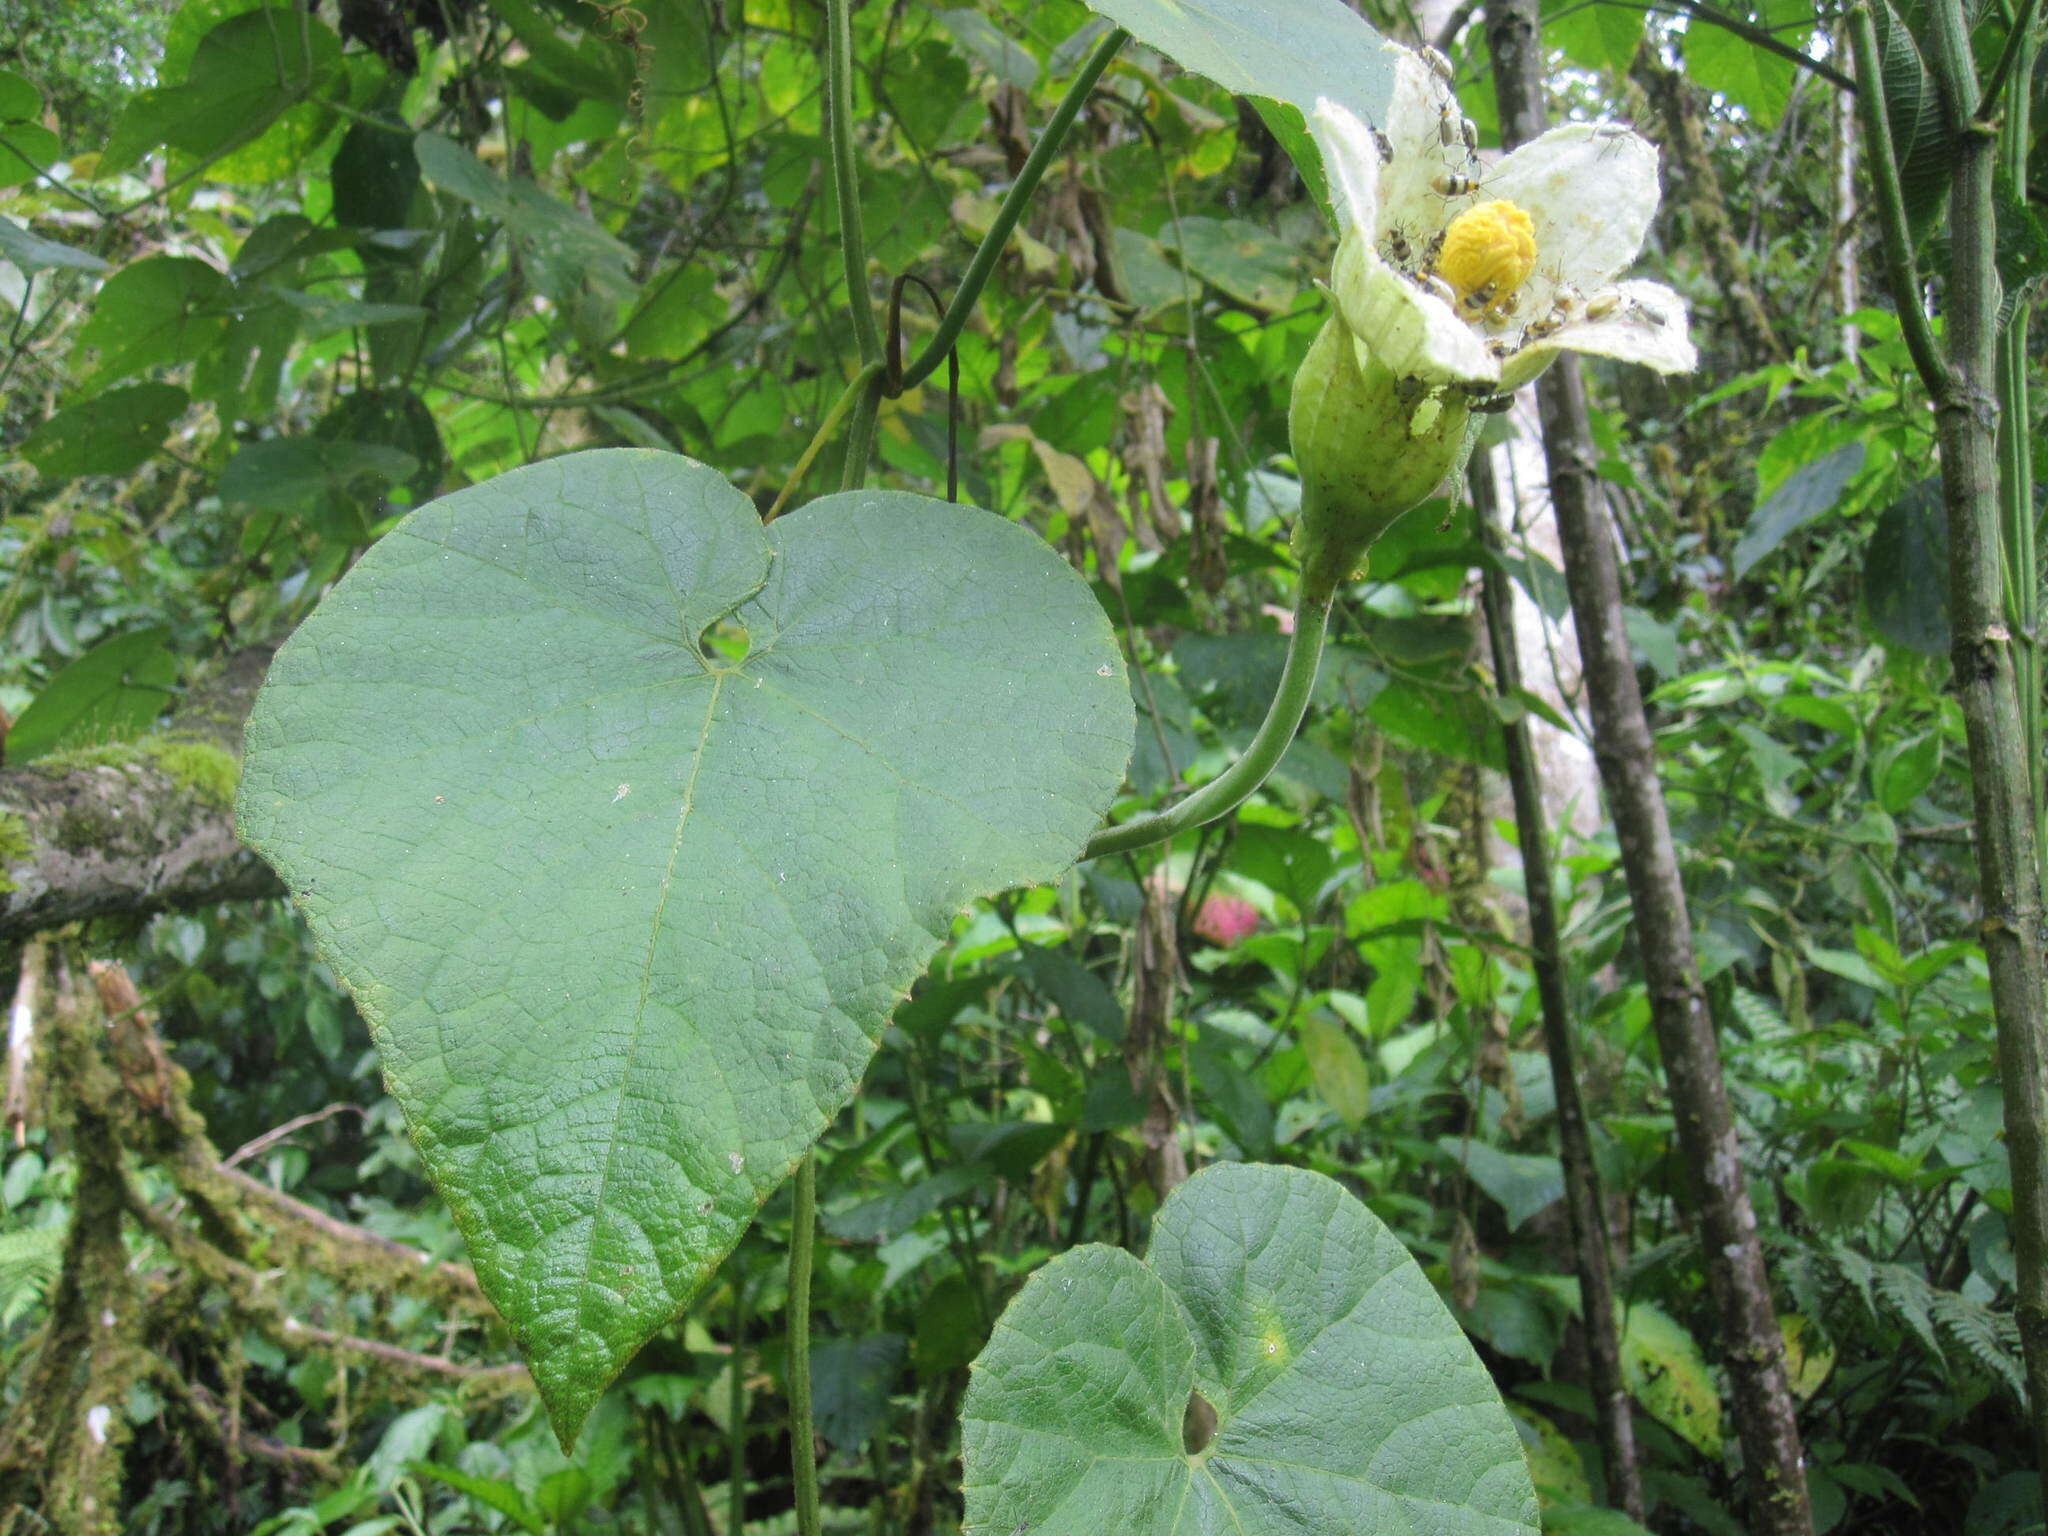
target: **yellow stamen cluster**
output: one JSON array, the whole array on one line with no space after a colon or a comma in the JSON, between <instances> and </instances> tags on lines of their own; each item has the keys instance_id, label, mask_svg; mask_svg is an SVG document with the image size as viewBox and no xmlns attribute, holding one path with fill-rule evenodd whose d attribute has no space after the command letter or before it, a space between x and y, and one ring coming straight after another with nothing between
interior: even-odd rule
<instances>
[{"instance_id":1,"label":"yellow stamen cluster","mask_svg":"<svg viewBox=\"0 0 2048 1536\"><path fill-rule=\"evenodd\" d=\"M1477 204L1458 215L1447 227L1434 271L1455 291L1460 311L1474 319L1504 320L1510 312L1514 296L1533 269L1537 253L1531 216L1510 200L1495 200Z\"/></svg>"}]
</instances>

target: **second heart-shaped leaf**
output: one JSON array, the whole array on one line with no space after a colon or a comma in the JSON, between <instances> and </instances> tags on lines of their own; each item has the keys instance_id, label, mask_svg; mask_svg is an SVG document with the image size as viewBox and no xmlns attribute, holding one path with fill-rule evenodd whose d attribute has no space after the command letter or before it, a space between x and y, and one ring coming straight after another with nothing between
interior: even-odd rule
<instances>
[{"instance_id":1,"label":"second heart-shaped leaf","mask_svg":"<svg viewBox=\"0 0 2048 1536\"><path fill-rule=\"evenodd\" d=\"M1161 1206L1146 1260L1101 1244L1069 1249L1034 1275L1007 1307L976 1366L962 1409L967 1536L1093 1536L1104 1531L1126 1536L1534 1536L1538 1508L1515 1428L1482 1362L1403 1244L1336 1181L1306 1170L1221 1163L1196 1174Z\"/></svg>"},{"instance_id":2,"label":"second heart-shaped leaf","mask_svg":"<svg viewBox=\"0 0 2048 1536\"><path fill-rule=\"evenodd\" d=\"M631 1353L685 1305L859 1082L884 1024L963 906L981 894L1056 877L1073 862L1118 787L1133 735L1125 670L1105 619L1082 580L1031 532L986 512L895 492L825 497L764 529L749 500L706 467L670 454L602 449L519 470L419 509L370 550L279 654L250 722L240 813L243 836L277 867L372 1027L427 1167L457 1214L487 1292L510 1322L565 1439Z\"/></svg>"}]
</instances>

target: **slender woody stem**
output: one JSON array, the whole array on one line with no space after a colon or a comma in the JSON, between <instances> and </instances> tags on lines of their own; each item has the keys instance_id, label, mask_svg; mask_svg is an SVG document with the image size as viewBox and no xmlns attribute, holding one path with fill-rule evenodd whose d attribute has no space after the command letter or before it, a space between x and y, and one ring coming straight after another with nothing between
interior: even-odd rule
<instances>
[{"instance_id":1,"label":"slender woody stem","mask_svg":"<svg viewBox=\"0 0 2048 1536\"><path fill-rule=\"evenodd\" d=\"M1865 151L1878 204L1885 268L1908 349L1927 389L1938 397L1947 387L1948 369L1937 349L1931 327L1920 301L1920 287L1893 146L1881 71L1881 56L1869 5L1860 3L1851 11L1854 61L1858 75L1857 110L1862 120Z\"/></svg>"},{"instance_id":2,"label":"slender woody stem","mask_svg":"<svg viewBox=\"0 0 2048 1536\"><path fill-rule=\"evenodd\" d=\"M1522 862L1534 974L1553 1085L1560 1157L1565 1175L1567 1215L1581 1297L1589 1377L1606 1479L1607 1502L1640 1523L1646 1506L1623 1370L1603 1192L1575 1060L1572 1014L1567 989L1547 825L1530 725L1524 713L1503 717L1501 731ZM1482 604L1494 665L1496 694L1506 701L1522 691L1522 674L1507 574L1497 560L1482 567ZM1481 536L1490 553L1504 552L1496 514L1496 489L1492 466L1483 456L1468 477Z\"/></svg>"},{"instance_id":3,"label":"slender woody stem","mask_svg":"<svg viewBox=\"0 0 2048 1536\"><path fill-rule=\"evenodd\" d=\"M1858 82L1850 80L1840 72L1781 39L1768 30L1699 0L1671 0L1675 8L1698 20L1727 31L1759 50L1776 55L1790 63L1853 94L1859 89Z\"/></svg>"},{"instance_id":4,"label":"slender woody stem","mask_svg":"<svg viewBox=\"0 0 2048 1536\"><path fill-rule=\"evenodd\" d=\"M898 389L915 386L937 368L956 342L1023 211L1044 174L1062 146L1072 124L1098 80L1129 36L1118 28L1103 38L1075 77L1004 198L991 225L979 245L937 331L895 384Z\"/></svg>"},{"instance_id":5,"label":"slender woody stem","mask_svg":"<svg viewBox=\"0 0 2048 1536\"><path fill-rule=\"evenodd\" d=\"M1785 1342L1776 1312L1713 1021L1699 977L1689 908L1652 737L1629 644L1612 524L1593 457L1591 419L1575 358L1566 356L1537 382L1550 499L1555 509L1593 733L1593 744L1629 894L1633 931L1686 1175L1682 1189L1720 1324L1719 1341L1740 1440L1753 1536L1814 1536L1803 1442L1783 1365ZM1524 144L1545 130L1538 0L1488 0L1486 31L1504 144Z\"/></svg>"},{"instance_id":6,"label":"slender woody stem","mask_svg":"<svg viewBox=\"0 0 2048 1536\"><path fill-rule=\"evenodd\" d=\"M1930 61L1953 135L1945 328L1949 365L1944 389L1934 391L1943 489L1949 527L1952 657L1968 743L1984 950L1989 972L2012 1187L2011 1224L2015 1257L2015 1316L2023 1346L2027 1403L2037 1466L2048 1489L2048 1027L2048 946L2044 946L2042 885L2034 784L2018 690L2022 667L2005 606L1997 489L1996 380L1998 290L1994 204L1995 142L1982 123L1968 28L1960 0L1937 0L1932 8Z\"/></svg>"},{"instance_id":7,"label":"slender woody stem","mask_svg":"<svg viewBox=\"0 0 2048 1536\"><path fill-rule=\"evenodd\" d=\"M868 293L866 248L861 215L856 161L852 133L853 89L850 0L827 0L828 64L825 106L831 150L834 191L840 222L840 235L848 292L848 300L863 365L879 360L883 355L878 327Z\"/></svg>"},{"instance_id":8,"label":"slender woody stem","mask_svg":"<svg viewBox=\"0 0 2048 1536\"><path fill-rule=\"evenodd\" d=\"M2017 296L1998 336L2000 515L2006 554L2010 624L2019 646L2015 657L2035 820L2037 856L2048 850L2048 759L2044 759L2042 677L2037 537L2030 432L2032 420L2027 342L2033 305L2029 298ZM2006 79L2031 82L2043 44L2036 0L2024 0L1978 107L1980 121L1989 114ZM2032 143L2030 90L2014 89L2000 122L2002 171L2009 186L2023 187Z\"/></svg>"},{"instance_id":9,"label":"slender woody stem","mask_svg":"<svg viewBox=\"0 0 2048 1536\"><path fill-rule=\"evenodd\" d=\"M816 1222L816 1151L807 1151L796 1172L794 1188L795 1205L789 1258L788 1305L788 1379L790 1402L790 1425L798 1536L820 1536L821 1530L810 1365L811 1271Z\"/></svg>"},{"instance_id":10,"label":"slender woody stem","mask_svg":"<svg viewBox=\"0 0 2048 1536\"><path fill-rule=\"evenodd\" d=\"M1264 782L1292 742L1312 695L1335 592L1305 584L1294 611L1294 626L1278 686L1266 716L1248 748L1228 770L1182 801L1164 811L1100 830L1088 843L1082 858L1094 858L1166 840L1182 831L1217 819L1240 805Z\"/></svg>"},{"instance_id":11,"label":"slender woody stem","mask_svg":"<svg viewBox=\"0 0 2048 1536\"><path fill-rule=\"evenodd\" d=\"M2030 439L2026 425L2031 419L2026 347L2031 305L2021 300L1998 337L1996 359L1999 419L1997 442L1999 468L1998 503L2008 624L2014 638L2016 681L2037 829L2037 855L2048 845L2048 827L2042 824L2048 801L2048 770L2042 746L2041 649L2039 627L2039 581Z\"/></svg>"}]
</instances>

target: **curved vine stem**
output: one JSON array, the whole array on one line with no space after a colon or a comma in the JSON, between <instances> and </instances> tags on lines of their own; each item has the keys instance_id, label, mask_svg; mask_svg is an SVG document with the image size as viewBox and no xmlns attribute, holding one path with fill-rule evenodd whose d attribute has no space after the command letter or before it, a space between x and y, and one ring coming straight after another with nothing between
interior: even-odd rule
<instances>
[{"instance_id":1,"label":"curved vine stem","mask_svg":"<svg viewBox=\"0 0 2048 1536\"><path fill-rule=\"evenodd\" d=\"M1129 33L1115 28L1100 41L1067 90L1000 205L935 333L895 384L896 389L912 387L930 375L952 350L1021 215L1048 167L1059 152L1074 121L1100 77L1128 39Z\"/></svg>"},{"instance_id":2,"label":"curved vine stem","mask_svg":"<svg viewBox=\"0 0 2048 1536\"><path fill-rule=\"evenodd\" d=\"M907 286L914 285L925 293L942 319L946 308L936 289L926 280L912 273L902 273L893 282L889 304L886 349L888 380L899 380L902 375L902 295ZM947 501L958 502L958 446L960 366L957 346L947 352Z\"/></svg>"},{"instance_id":3,"label":"curved vine stem","mask_svg":"<svg viewBox=\"0 0 2048 1536\"><path fill-rule=\"evenodd\" d=\"M1850 12L1855 66L1861 83L1856 102L1863 128L1862 137L1878 207L1885 268L1905 340L1916 369L1931 394L1941 399L1952 385L1949 369L1937 346L1920 297L1921 290L1894 152L1888 111L1883 92L1880 52L1870 5L1858 4Z\"/></svg>"},{"instance_id":4,"label":"curved vine stem","mask_svg":"<svg viewBox=\"0 0 2048 1536\"><path fill-rule=\"evenodd\" d=\"M810 1355L811 1276L815 1226L816 1159L814 1150L806 1152L796 1172L794 1188L794 1210L789 1260L788 1339L788 1378L790 1402L790 1428L798 1536L822 1536L813 1418Z\"/></svg>"},{"instance_id":5,"label":"curved vine stem","mask_svg":"<svg viewBox=\"0 0 2048 1536\"><path fill-rule=\"evenodd\" d=\"M879 404L884 386L883 374L879 370L868 377L855 402L852 419L847 434L840 489L845 490L859 489L865 480L874 445Z\"/></svg>"},{"instance_id":6,"label":"curved vine stem","mask_svg":"<svg viewBox=\"0 0 2048 1536\"><path fill-rule=\"evenodd\" d=\"M857 169L852 130L853 72L849 0L827 0L828 24L826 114L831 150L832 178L840 225L840 236L850 307L862 364L874 363L883 357L879 332L867 288L867 256L860 206Z\"/></svg>"},{"instance_id":7,"label":"curved vine stem","mask_svg":"<svg viewBox=\"0 0 2048 1536\"><path fill-rule=\"evenodd\" d=\"M1334 597L1334 586L1306 582L1294 610L1294 626L1278 687L1265 718L1247 749L1229 769L1187 798L1157 814L1102 829L1090 839L1082 858L1095 858L1167 840L1181 831L1213 821L1237 807L1266 780L1292 741L1304 715L1314 687Z\"/></svg>"}]
</instances>

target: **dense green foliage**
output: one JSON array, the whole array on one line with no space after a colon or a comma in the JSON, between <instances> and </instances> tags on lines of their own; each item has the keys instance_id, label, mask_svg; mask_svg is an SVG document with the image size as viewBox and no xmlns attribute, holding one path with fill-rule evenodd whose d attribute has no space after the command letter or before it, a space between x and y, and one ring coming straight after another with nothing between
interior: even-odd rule
<instances>
[{"instance_id":1,"label":"dense green foliage","mask_svg":"<svg viewBox=\"0 0 2048 1536\"><path fill-rule=\"evenodd\" d=\"M172 10L0 0L0 598L9 766L64 767L150 726L229 655L283 638L398 517L429 499L577 448L669 449L710 465L764 512L836 487L841 436L805 450L860 364L822 140L823 10L800 0L345 0L337 7L192 0ZM1823 1529L2001 1534L2039 1525L2022 1427L2009 1194L1974 890L1962 725L1948 683L1932 421L1889 312L1840 306L1864 230L1836 231L1837 88L1735 30L1603 3L1556 9L1557 107L1630 119L1666 147L1667 201L1643 269L1686 292L1705 362L1692 380L1590 368L1600 463L1628 554L1634 638L1795 1379ZM1496 700L1474 621L1482 545L1465 502L1436 501L1399 522L1342 600L1307 727L1259 798L1217 827L970 906L885 1029L874 997L832 1072L863 1080L820 1143L815 1392L832 1529L917 1532L957 1523L964 1370L1031 1275L1135 1270L1158 1242L1159 1115L1192 1164L1255 1159L1338 1178L1422 1263L1505 1394L1552 1529L1604 1531L1571 1259L1496 725L1520 709L1583 735L1577 696ZM1133 46L1102 79L957 344L957 396L942 370L882 405L873 481L899 510L948 491L1038 532L1094 587L1140 715L1121 811L1212 776L1253 734L1279 674L1291 564L1287 384L1323 319L1328 224L1287 158L1300 126ZM718 1193L737 1244L690 1309L640 1350L566 1455L523 1382L461 1373L511 1358L502 1326L339 1265L282 1265L273 1289L291 1319L406 1351L409 1364L298 1339L215 1276L183 1281L161 1236L131 1236L134 1270L189 1318L114 1410L126 1426L123 1531L714 1531L791 1529L782 1324L793 1130L778 1162ZM462 1246L387 1093L367 1028L289 905L272 900L93 926L75 940L133 970L217 1147L256 1143L244 1171L350 1223L445 1258ZM1740 1531L1714 1333L1612 836L1588 809L1559 836L1570 979L1625 1305L1622 1340L1658 1531ZM1105 27L1077 0L938 9L873 1L854 14L860 193L877 297L914 355L1045 120ZM77 1125L33 1113L0 1178L0 1331L19 1362L43 1325L82 1160ZM984 669L936 681L988 700L1012 645L1024 706L993 716L1041 785L1073 755L1035 735L1067 687L994 600L971 621ZM541 987L552 891L537 882L517 936L480 927L469 965ZM362 625L392 671L433 665L412 593ZM1472 28L1449 51L1482 143L1496 141L1484 46ZM1560 575L1534 541L1505 558L1537 612L1564 617ZM1832 57L1811 8L1771 0L1744 13L1793 47ZM2048 259L2015 187L2006 281L2021 292ZM976 891L1060 866L1059 847L1003 849ZM1905 155L1916 217L1938 226L1939 168ZM729 786L746 845L785 807ZM365 757L433 720L363 719ZM227 1404L263 1448L232 1456L211 1408ZM917 935L876 988L898 991L933 948ZM619 641L581 660L595 679L640 659ZM557 816L489 832L543 851ZM142 1194L173 1208L169 1175L138 1156ZM2008 18L1993 4L1979 22L1994 57ZM859 805L856 774L819 787Z\"/></svg>"}]
</instances>

